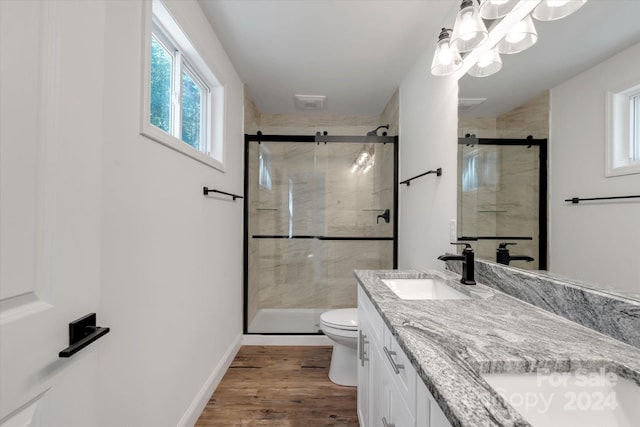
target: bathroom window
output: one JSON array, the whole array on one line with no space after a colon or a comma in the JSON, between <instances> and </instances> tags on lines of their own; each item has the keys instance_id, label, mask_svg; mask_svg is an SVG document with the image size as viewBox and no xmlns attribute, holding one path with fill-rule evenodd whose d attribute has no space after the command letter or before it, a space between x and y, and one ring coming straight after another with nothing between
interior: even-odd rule
<instances>
[{"instance_id":1,"label":"bathroom window","mask_svg":"<svg viewBox=\"0 0 640 427\"><path fill-rule=\"evenodd\" d=\"M607 137L606 176L614 176L640 173L640 84L617 91L607 93Z\"/></svg>"},{"instance_id":2,"label":"bathroom window","mask_svg":"<svg viewBox=\"0 0 640 427\"><path fill-rule=\"evenodd\" d=\"M632 124L631 153L631 159L636 162L640 162L640 94L636 94L636 95L632 97L632 114L631 118Z\"/></svg>"},{"instance_id":3,"label":"bathroom window","mask_svg":"<svg viewBox=\"0 0 640 427\"><path fill-rule=\"evenodd\" d=\"M146 32L148 41L145 48L147 63L144 72L143 84L145 89L142 118L142 134L175 150L215 168L224 170L223 124L224 104L224 87L167 9L160 0L153 0L151 4L150 29Z\"/></svg>"},{"instance_id":4,"label":"bathroom window","mask_svg":"<svg viewBox=\"0 0 640 427\"><path fill-rule=\"evenodd\" d=\"M499 168L499 159L498 152L494 150L488 151L477 148L463 154L462 179L462 192L475 191L481 188L494 188L498 186L499 182L499 177L497 172Z\"/></svg>"}]
</instances>

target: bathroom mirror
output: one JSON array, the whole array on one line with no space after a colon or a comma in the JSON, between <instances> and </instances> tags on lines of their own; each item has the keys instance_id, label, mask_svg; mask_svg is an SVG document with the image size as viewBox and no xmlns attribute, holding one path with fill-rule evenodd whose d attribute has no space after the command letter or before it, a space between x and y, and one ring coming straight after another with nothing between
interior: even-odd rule
<instances>
[{"instance_id":1,"label":"bathroom mirror","mask_svg":"<svg viewBox=\"0 0 640 427\"><path fill-rule=\"evenodd\" d=\"M523 139L530 135L537 139L549 138L549 115L550 89L587 70L619 52L640 42L640 28L637 24L637 17L640 12L640 3L634 0L589 1L577 13L560 20L547 22L535 21L539 42L526 51L512 55L502 55L503 68L491 77L477 78L466 75L459 80L459 138L471 133L480 138L500 138ZM496 192L500 190L503 182L514 179L514 167L526 173L534 172L537 167L535 160L530 160L531 148L526 145L515 154L506 155L498 150L463 143L459 144L458 169L458 237L470 234L469 228L481 236L492 229L497 233L501 230L497 217L506 216L511 229L504 237L528 237L537 231L530 227L535 220L530 218L521 226L512 221L521 214L508 214L511 202L499 202ZM513 255L531 255L537 259L536 248L526 249L530 241L505 239L501 240L479 240L474 243L480 258L495 262L498 245L502 241L518 243L510 248ZM541 190L537 185L522 185L520 192L525 199L536 199L530 194ZM515 261L511 265L518 268L538 270L538 262ZM586 281L597 282L576 273L568 275ZM551 270L543 274L553 274L553 259L548 259ZM475 168L475 179L470 179L469 168ZM536 179L529 177L521 181L531 183ZM508 164L510 171L505 172L500 168ZM607 283L594 285L599 288L606 287ZM607 269L607 264L603 263L600 269ZM513 236L513 230L523 231ZM530 205L529 210L535 210L535 205ZM617 274L616 270L607 273Z\"/></svg>"}]
</instances>

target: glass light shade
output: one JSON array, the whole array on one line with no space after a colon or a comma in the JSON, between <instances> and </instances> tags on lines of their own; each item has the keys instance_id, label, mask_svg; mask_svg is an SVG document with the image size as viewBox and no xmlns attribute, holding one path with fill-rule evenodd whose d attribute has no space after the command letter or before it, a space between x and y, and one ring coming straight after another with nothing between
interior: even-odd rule
<instances>
[{"instance_id":1,"label":"glass light shade","mask_svg":"<svg viewBox=\"0 0 640 427\"><path fill-rule=\"evenodd\" d=\"M488 32L475 5L471 1L465 0L462 4L461 9L458 13L456 19L453 29L450 46L461 53L469 51L478 46L488 38Z\"/></svg>"},{"instance_id":2,"label":"glass light shade","mask_svg":"<svg viewBox=\"0 0 640 427\"><path fill-rule=\"evenodd\" d=\"M575 12L585 4L587 0L543 0L534 10L532 14L535 19L542 21L551 21L563 18Z\"/></svg>"},{"instance_id":3,"label":"glass light shade","mask_svg":"<svg viewBox=\"0 0 640 427\"><path fill-rule=\"evenodd\" d=\"M438 41L431 68L431 74L438 76L445 76L451 74L461 68L462 64L462 60L459 53L451 48L449 42L451 38L447 37L446 38L442 38Z\"/></svg>"},{"instance_id":4,"label":"glass light shade","mask_svg":"<svg viewBox=\"0 0 640 427\"><path fill-rule=\"evenodd\" d=\"M510 13L515 7L519 2L519 0L482 0L479 9L480 16L485 19L498 19L503 17Z\"/></svg>"},{"instance_id":5,"label":"glass light shade","mask_svg":"<svg viewBox=\"0 0 640 427\"><path fill-rule=\"evenodd\" d=\"M496 46L497 51L502 54L511 54L521 52L534 45L537 41L537 32L533 23L532 16L528 15L509 31L505 36Z\"/></svg>"},{"instance_id":6,"label":"glass light shade","mask_svg":"<svg viewBox=\"0 0 640 427\"><path fill-rule=\"evenodd\" d=\"M494 74L499 71L502 67L502 62L499 53L494 49L492 49L482 56L474 66L469 69L468 74L475 77L485 77Z\"/></svg>"}]
</instances>

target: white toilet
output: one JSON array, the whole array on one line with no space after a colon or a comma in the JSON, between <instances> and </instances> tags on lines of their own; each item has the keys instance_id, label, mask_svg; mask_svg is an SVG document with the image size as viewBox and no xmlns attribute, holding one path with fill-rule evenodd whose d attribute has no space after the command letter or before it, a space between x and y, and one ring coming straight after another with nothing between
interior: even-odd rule
<instances>
[{"instance_id":1,"label":"white toilet","mask_svg":"<svg viewBox=\"0 0 640 427\"><path fill-rule=\"evenodd\" d=\"M321 330L334 342L329 374L329 379L334 383L345 386L357 386L357 349L358 327L358 317L356 308L347 308L328 311L321 314L320 318Z\"/></svg>"}]
</instances>

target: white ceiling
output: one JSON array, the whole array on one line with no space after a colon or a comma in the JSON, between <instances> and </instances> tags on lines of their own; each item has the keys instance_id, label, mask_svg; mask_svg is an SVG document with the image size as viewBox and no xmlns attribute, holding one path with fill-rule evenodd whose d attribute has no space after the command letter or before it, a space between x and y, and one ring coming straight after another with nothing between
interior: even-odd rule
<instances>
[{"instance_id":1,"label":"white ceiling","mask_svg":"<svg viewBox=\"0 0 640 427\"><path fill-rule=\"evenodd\" d=\"M258 107L263 113L295 113L294 94L327 95L327 108L321 114L379 115L410 68L425 51L433 52L440 27L452 27L459 0L198 0L202 8ZM460 82L460 98L487 97L487 101L469 111L466 115L493 116L508 110L640 40L640 0L591 0L574 15L555 22L536 22L539 35L538 44L520 55L503 55L503 69L496 75L482 79L465 77Z\"/></svg>"}]
</instances>

